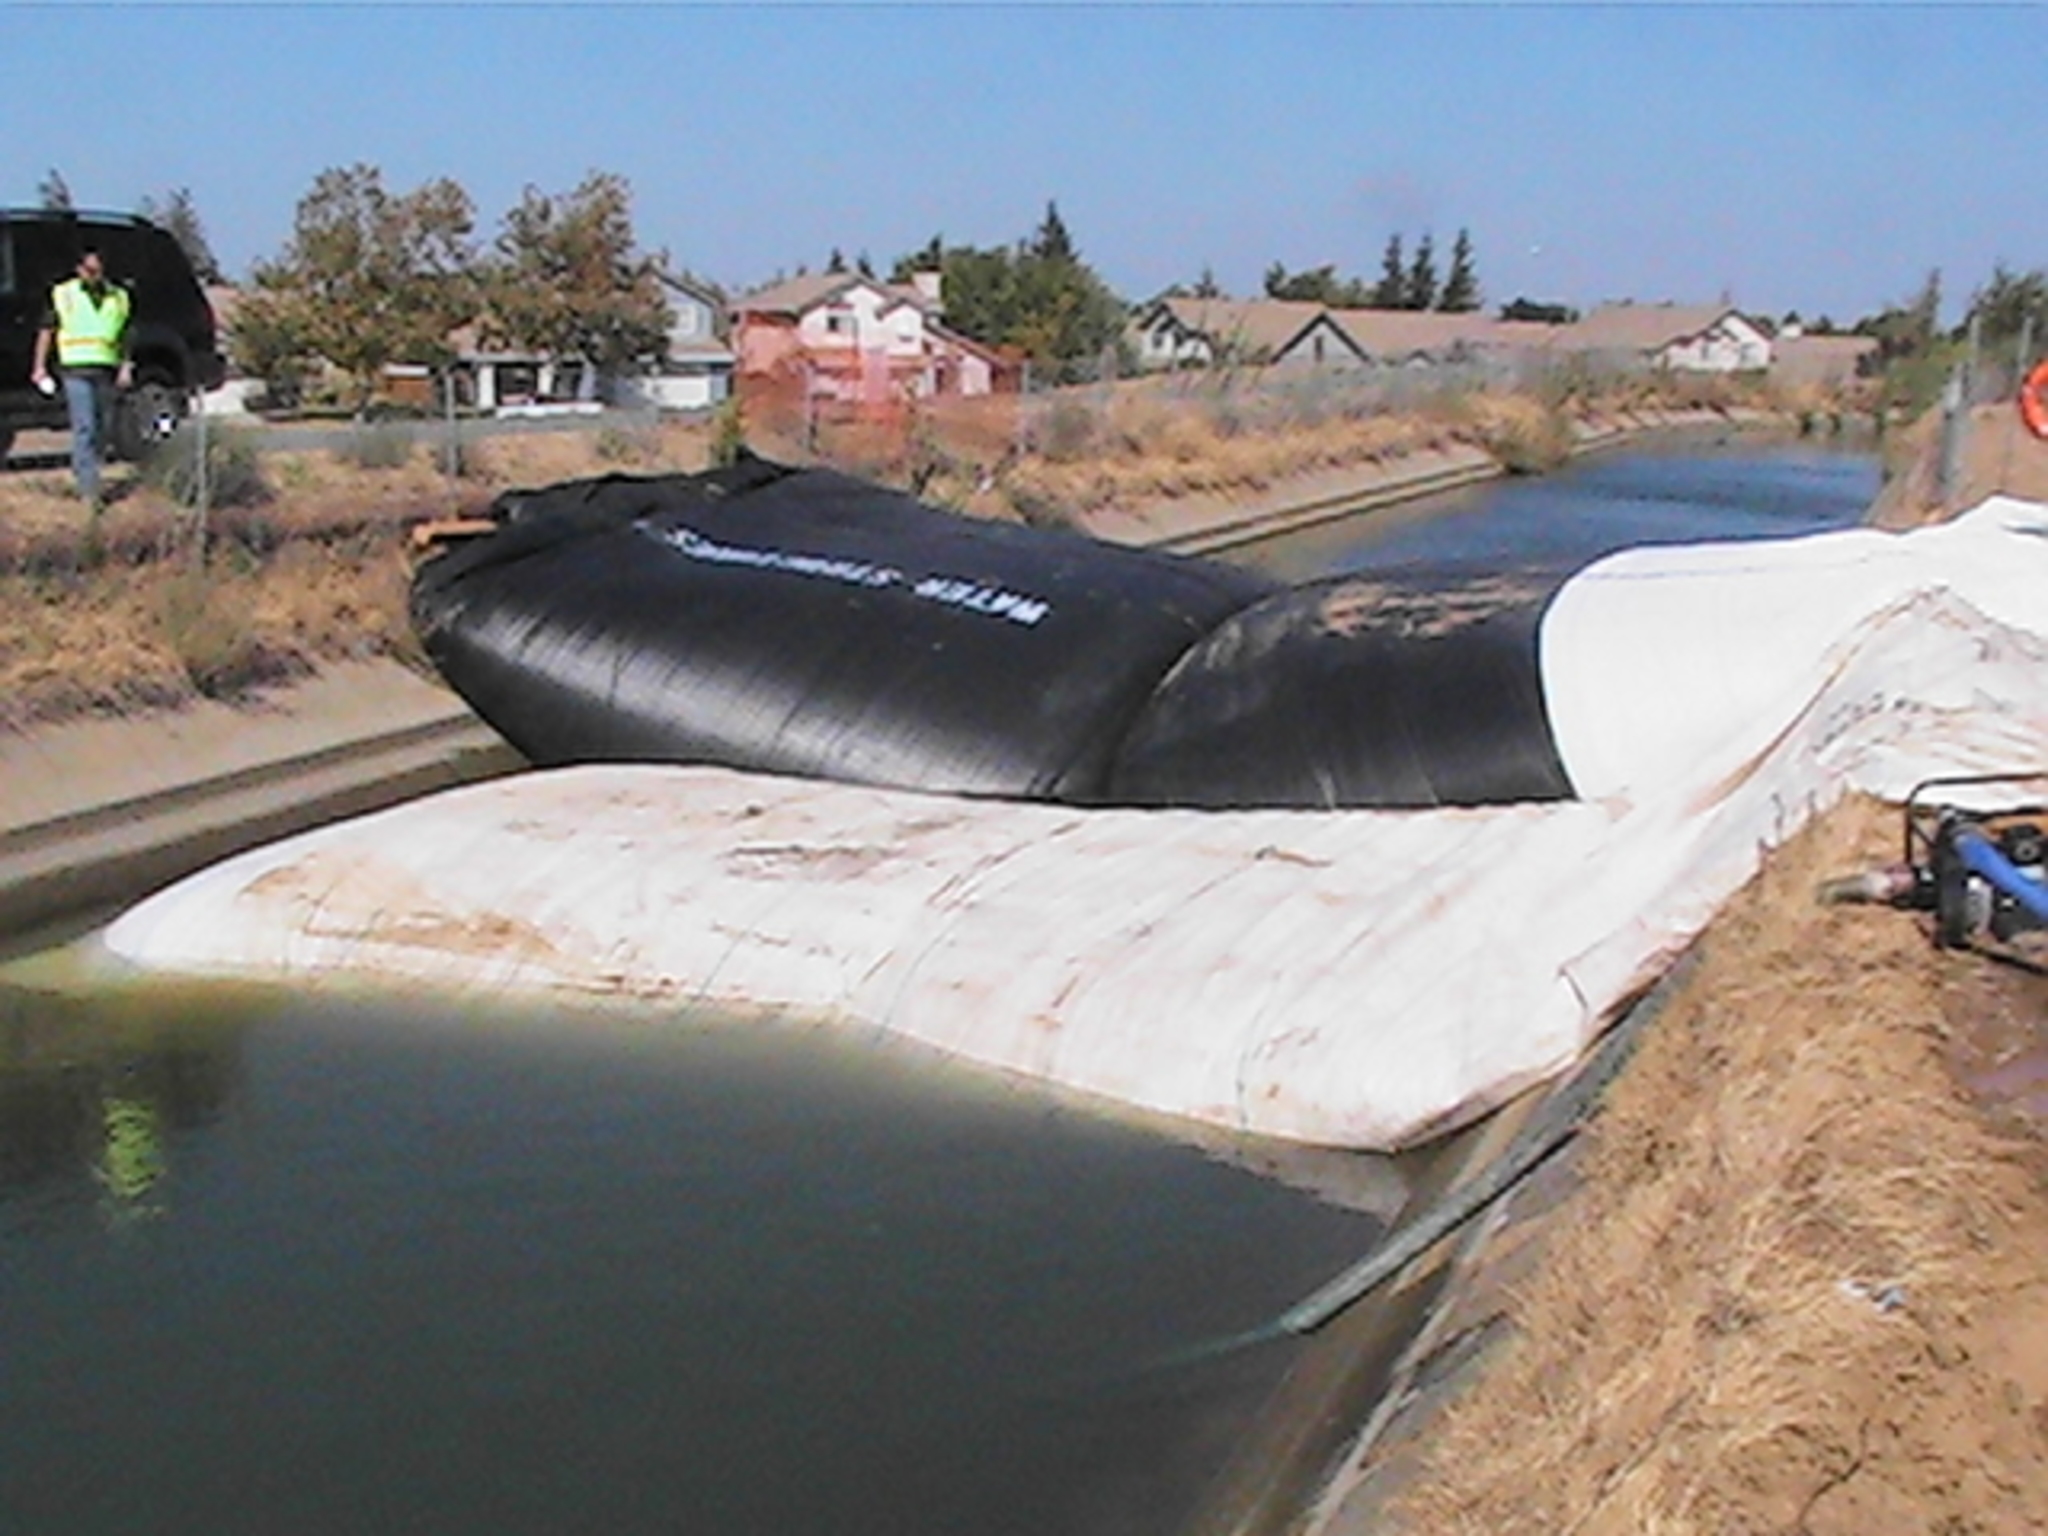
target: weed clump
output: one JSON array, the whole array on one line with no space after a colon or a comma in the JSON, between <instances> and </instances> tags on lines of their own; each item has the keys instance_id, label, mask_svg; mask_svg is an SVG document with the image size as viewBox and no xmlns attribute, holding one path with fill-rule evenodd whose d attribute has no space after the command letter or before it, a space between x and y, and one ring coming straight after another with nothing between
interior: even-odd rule
<instances>
[{"instance_id":1,"label":"weed clump","mask_svg":"<svg viewBox=\"0 0 2048 1536\"><path fill-rule=\"evenodd\" d=\"M335 450L337 456L354 467L367 470L391 470L402 468L412 460L416 446L412 432L407 426L394 422L368 424L358 422L343 445Z\"/></svg>"},{"instance_id":2,"label":"weed clump","mask_svg":"<svg viewBox=\"0 0 2048 1536\"><path fill-rule=\"evenodd\" d=\"M200 449L201 429L187 421L154 449L142 468L142 480L179 506L250 507L267 504L274 495L260 457L246 432L215 428L206 433L203 457Z\"/></svg>"}]
</instances>

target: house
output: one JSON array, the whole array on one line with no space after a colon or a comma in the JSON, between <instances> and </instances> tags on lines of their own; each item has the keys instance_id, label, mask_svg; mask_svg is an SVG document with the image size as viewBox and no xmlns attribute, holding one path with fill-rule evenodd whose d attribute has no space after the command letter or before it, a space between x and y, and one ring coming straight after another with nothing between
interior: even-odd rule
<instances>
[{"instance_id":1,"label":"house","mask_svg":"<svg viewBox=\"0 0 2048 1536\"><path fill-rule=\"evenodd\" d=\"M1331 359L1349 347L1343 338L1322 324L1327 310L1315 302L1264 299L1247 301L1176 296L1157 299L1139 309L1126 324L1125 338L1141 370L1153 371L1178 367L1204 367L1220 363L1259 364L1287 355L1302 359Z\"/></svg>"},{"instance_id":2,"label":"house","mask_svg":"<svg viewBox=\"0 0 2048 1536\"><path fill-rule=\"evenodd\" d=\"M765 388L767 381L800 378L809 397L879 407L944 396L980 396L1013 385L1014 368L1000 352L946 328L938 273L920 273L911 285L888 284L856 272L804 275L752 292L735 302L731 311L733 343L740 377Z\"/></svg>"},{"instance_id":3,"label":"house","mask_svg":"<svg viewBox=\"0 0 2048 1536\"><path fill-rule=\"evenodd\" d=\"M253 404L266 396L263 381L242 374L234 339L234 321L242 299L241 289L226 283L205 284L203 292L215 319L217 344L227 364L226 374L216 386L197 397L196 409L210 416L240 416L249 414Z\"/></svg>"},{"instance_id":4,"label":"house","mask_svg":"<svg viewBox=\"0 0 2048 1536\"><path fill-rule=\"evenodd\" d=\"M658 271L672 317L661 352L609 378L583 359L519 349L494 349L483 346L479 326L463 326L451 337L458 404L503 415L597 411L603 404L680 411L712 409L730 395L735 356L719 336L721 307L717 294L690 279Z\"/></svg>"},{"instance_id":5,"label":"house","mask_svg":"<svg viewBox=\"0 0 2048 1536\"><path fill-rule=\"evenodd\" d=\"M1713 372L1760 371L1770 367L1773 355L1772 338L1761 326L1730 306L1617 303L1598 307L1582 319L1560 329L1559 348L1584 354L1605 354L1625 362L1678 371Z\"/></svg>"},{"instance_id":6,"label":"house","mask_svg":"<svg viewBox=\"0 0 2048 1536\"><path fill-rule=\"evenodd\" d=\"M658 271L673 317L662 356L651 361L647 372L619 380L615 394L620 404L638 403L666 410L700 410L716 407L730 396L737 358L724 339L724 311L721 296L691 279Z\"/></svg>"},{"instance_id":7,"label":"house","mask_svg":"<svg viewBox=\"0 0 2048 1536\"><path fill-rule=\"evenodd\" d=\"M1174 297L1157 300L1139 310L1127 327L1126 338L1141 367L1152 370L1227 362L1288 367L1394 367L1462 361L1501 347L1534 345L1554 328L1493 321L1480 314L1330 308L1310 301L1204 299Z\"/></svg>"},{"instance_id":8,"label":"house","mask_svg":"<svg viewBox=\"0 0 2048 1536\"><path fill-rule=\"evenodd\" d=\"M1330 319L1348 340L1359 361L1381 368L1467 362L1495 345L1502 324L1474 311L1454 313L1379 309L1344 309L1330 311Z\"/></svg>"}]
</instances>

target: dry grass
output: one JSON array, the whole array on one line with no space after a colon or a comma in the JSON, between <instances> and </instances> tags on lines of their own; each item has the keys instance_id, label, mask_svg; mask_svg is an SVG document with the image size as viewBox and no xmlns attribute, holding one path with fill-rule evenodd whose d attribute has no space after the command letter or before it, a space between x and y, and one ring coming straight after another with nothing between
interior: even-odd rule
<instances>
[{"instance_id":1,"label":"dry grass","mask_svg":"<svg viewBox=\"0 0 2048 1536\"><path fill-rule=\"evenodd\" d=\"M407 614L407 529L425 519L474 511L502 488L619 470L702 469L708 432L692 425L608 438L602 433L537 434L494 439L467 452L463 475L451 481L429 446L401 455L391 468L364 468L353 455L325 451L267 456L264 467L273 495L260 505L213 510L203 540L193 516L136 473L116 472L114 502L94 526L60 474L31 474L0 481L0 600L10 618L0 629L0 726L15 728L86 714L125 714L180 706L198 697L231 697L305 673L328 661L384 656L424 668Z\"/></svg>"},{"instance_id":2,"label":"dry grass","mask_svg":"<svg viewBox=\"0 0 2048 1536\"><path fill-rule=\"evenodd\" d=\"M1911 919L1885 910L1820 908L1811 895L1819 878L1897 856L1894 814L1855 804L1804 836L1717 920L1701 965L1603 1107L1578 1190L1552 1223L1541 1273L1515 1297L1512 1339L1448 1413L1404 1513L1408 1529L1438 1533L1843 1532L2035 1532L2048 1505L2048 1210L2042 1147L2000 1131L1953 1081L1945 1064L1957 971L1983 962L1934 954Z\"/></svg>"}]
</instances>

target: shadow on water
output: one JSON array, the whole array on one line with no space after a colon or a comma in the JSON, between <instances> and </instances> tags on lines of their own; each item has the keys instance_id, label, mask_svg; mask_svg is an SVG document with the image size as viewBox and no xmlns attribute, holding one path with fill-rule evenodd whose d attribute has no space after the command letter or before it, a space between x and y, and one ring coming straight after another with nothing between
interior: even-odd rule
<instances>
[{"instance_id":1,"label":"shadow on water","mask_svg":"<svg viewBox=\"0 0 2048 1536\"><path fill-rule=\"evenodd\" d=\"M1269 1317L1369 1246L1405 1186L1382 1159L1295 1160L1282 1149L1188 1144L1014 1084L836 1033L786 1027L289 999L217 991L79 998L18 989L0 994L0 1306L10 1338L0 1380L0 1529L357 1532L368 1529L1169 1532L1188 1528L1240 1444L1313 1351L1294 1342L1169 1371L1148 1364Z\"/></svg>"}]
</instances>

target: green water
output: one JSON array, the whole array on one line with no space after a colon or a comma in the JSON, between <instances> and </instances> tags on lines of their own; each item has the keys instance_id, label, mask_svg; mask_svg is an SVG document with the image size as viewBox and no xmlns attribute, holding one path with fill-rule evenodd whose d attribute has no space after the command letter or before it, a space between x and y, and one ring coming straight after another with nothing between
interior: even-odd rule
<instances>
[{"instance_id":1,"label":"green water","mask_svg":"<svg viewBox=\"0 0 2048 1536\"><path fill-rule=\"evenodd\" d=\"M1270 1316L1370 1245L1380 1223L1143 1128L988 1077L831 1032L635 1015L482 1012L396 999L345 1003L214 993L62 997L10 988L0 1009L0 1530L30 1532L1177 1531L1211 1495L1298 1345L1162 1372L1152 1363Z\"/></svg>"}]
</instances>

